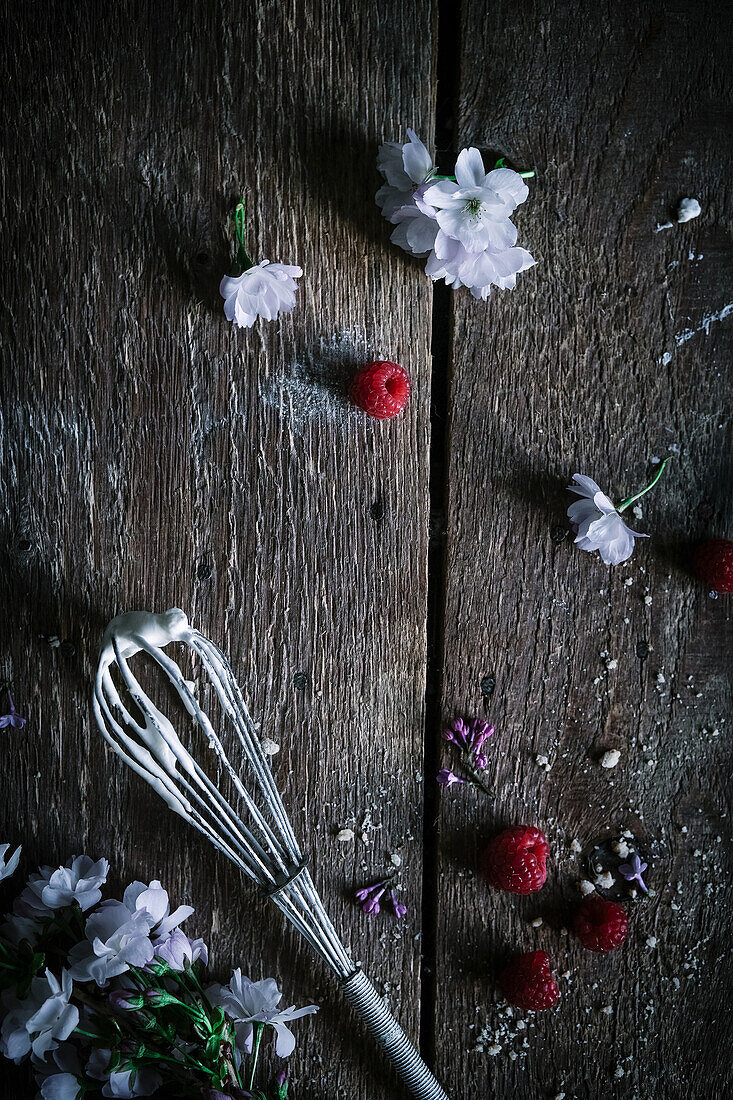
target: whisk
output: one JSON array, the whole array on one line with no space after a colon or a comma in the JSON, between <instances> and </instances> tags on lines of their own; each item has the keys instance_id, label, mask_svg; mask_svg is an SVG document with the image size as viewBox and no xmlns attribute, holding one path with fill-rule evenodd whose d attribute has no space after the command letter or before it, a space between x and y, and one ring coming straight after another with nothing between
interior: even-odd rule
<instances>
[{"instance_id":1,"label":"whisk","mask_svg":"<svg viewBox=\"0 0 733 1100\"><path fill-rule=\"evenodd\" d=\"M417 1100L448 1100L446 1094L385 1006L374 987L343 946L323 906L290 823L239 686L223 653L215 644L189 625L185 612L174 607L161 615L132 611L111 621L103 637L92 705L101 732L114 751L162 797L171 810L182 816L264 891L334 973L347 1001L354 1007ZM197 735L203 734L231 780L239 811L232 806L180 739L172 723L151 700L128 665L129 658L141 651L153 659L180 697ZM172 642L184 643L196 654L217 696L229 729L234 733L246 763L244 775L238 772L227 757L222 740L200 705L177 663L162 650ZM115 666L126 690L121 695L110 672ZM127 708L125 694L134 702L137 718Z\"/></svg>"}]
</instances>

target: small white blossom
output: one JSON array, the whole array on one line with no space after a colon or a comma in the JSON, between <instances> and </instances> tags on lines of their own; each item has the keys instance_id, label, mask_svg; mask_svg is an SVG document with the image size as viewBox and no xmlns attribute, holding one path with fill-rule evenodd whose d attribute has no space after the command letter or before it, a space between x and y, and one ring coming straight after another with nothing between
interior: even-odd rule
<instances>
[{"instance_id":1,"label":"small white blossom","mask_svg":"<svg viewBox=\"0 0 733 1100\"><path fill-rule=\"evenodd\" d=\"M111 900L103 902L87 921L85 929L86 940L72 948L69 954L72 975L76 980L85 981L93 980L102 987L112 978L127 971L130 966L142 967L153 959L154 945L150 938L164 939L195 910L189 906L179 906L171 915L168 895L158 880L153 880L148 886L136 880L124 892L123 901Z\"/></svg>"},{"instance_id":2,"label":"small white blossom","mask_svg":"<svg viewBox=\"0 0 733 1100\"><path fill-rule=\"evenodd\" d=\"M123 895L123 903L128 909L130 916L141 910L146 911L152 919L152 926L155 936L164 937L195 912L193 907L186 905L179 906L171 915L168 894L158 880L152 880L148 886L138 880L128 886Z\"/></svg>"},{"instance_id":3,"label":"small white blossom","mask_svg":"<svg viewBox=\"0 0 733 1100\"><path fill-rule=\"evenodd\" d=\"M448 236L458 240L469 253L481 252L490 248L498 253L516 244L517 230L508 218L519 203L525 200L529 191L519 175L509 169L497 168L487 174L478 148L463 149L458 157L455 168L456 182L442 180L425 190L424 201L437 209L436 219L440 227Z\"/></svg>"},{"instance_id":4,"label":"small white blossom","mask_svg":"<svg viewBox=\"0 0 733 1100\"><path fill-rule=\"evenodd\" d=\"M388 142L381 145L377 156L377 168L386 181L376 194L376 201L385 219L396 221L394 215L403 207L414 204L416 187L423 185L429 180L434 171L433 160L414 130L407 128L408 142L404 144L396 142Z\"/></svg>"},{"instance_id":5,"label":"small white blossom","mask_svg":"<svg viewBox=\"0 0 733 1100\"><path fill-rule=\"evenodd\" d=\"M237 969L233 974L228 986L213 986L206 991L210 1000L223 1008L234 1023L237 1045L243 1053L251 1053L254 1023L263 1023L273 1027L276 1033L276 1053L281 1057L290 1057L295 1047L295 1037L286 1025L290 1022L318 1011L318 1006L311 1005L298 1009L294 1006L280 1010L276 1009L282 996L274 979L266 979L253 983Z\"/></svg>"},{"instance_id":6,"label":"small white blossom","mask_svg":"<svg viewBox=\"0 0 733 1100\"><path fill-rule=\"evenodd\" d=\"M296 279L303 274L301 267L263 261L245 270L240 276L225 276L220 282L220 295L225 299L224 310L227 319L240 327L251 327L259 315L270 322L280 314L290 312L295 304Z\"/></svg>"},{"instance_id":7,"label":"small white blossom","mask_svg":"<svg viewBox=\"0 0 733 1100\"><path fill-rule=\"evenodd\" d=\"M153 921L146 909L137 910L131 918L128 908L118 901L111 900L103 903L87 920L85 930L86 940L69 950L70 974L76 980L84 982L94 980L100 987L106 985L109 979L126 972L130 966L141 967L151 962L155 953L150 937Z\"/></svg>"},{"instance_id":8,"label":"small white blossom","mask_svg":"<svg viewBox=\"0 0 733 1100\"><path fill-rule=\"evenodd\" d=\"M8 843L0 844L0 881L11 876L17 868L19 863L22 847L19 846L6 862L6 855L10 847Z\"/></svg>"},{"instance_id":9,"label":"small white blossom","mask_svg":"<svg viewBox=\"0 0 733 1100\"><path fill-rule=\"evenodd\" d=\"M569 486L569 490L581 497L568 507L567 514L576 532L575 542L581 550L592 551L598 550L605 564L616 565L628 559L633 551L635 538L645 538L649 536L630 530L610 500L590 477L574 473L573 480L578 484Z\"/></svg>"},{"instance_id":10,"label":"small white blossom","mask_svg":"<svg viewBox=\"0 0 733 1100\"><path fill-rule=\"evenodd\" d=\"M31 875L26 888L17 900L14 909L21 916L37 917L46 915L50 912L77 903L84 912L101 901L101 887L105 882L110 867L106 858L94 862L88 855L72 856L68 863L56 869L46 866L40 867L39 872Z\"/></svg>"},{"instance_id":11,"label":"small white blossom","mask_svg":"<svg viewBox=\"0 0 733 1100\"><path fill-rule=\"evenodd\" d=\"M21 1001L13 991L6 991L3 995L3 1003L7 1011L0 1030L0 1051L8 1058L19 1064L30 1051L38 1058L44 1060L47 1054L58 1046L58 1041L67 1039L79 1024L79 1012L77 1007L69 1003L73 988L73 982L69 971L62 970L61 983L47 968L44 975L33 978L27 996Z\"/></svg>"},{"instance_id":12,"label":"small white blossom","mask_svg":"<svg viewBox=\"0 0 733 1100\"><path fill-rule=\"evenodd\" d=\"M519 247L508 247L499 251L488 249L481 252L468 253L459 240L449 237L442 230L435 237L435 244L426 264L426 272L434 281L444 279L447 284L455 288L467 286L475 298L482 300L488 299L492 285L502 289L511 289L515 287L517 274L533 266L535 261L528 251Z\"/></svg>"},{"instance_id":13,"label":"small white blossom","mask_svg":"<svg viewBox=\"0 0 733 1100\"><path fill-rule=\"evenodd\" d=\"M426 215L416 204L402 206L393 216L390 220L397 224L390 238L393 243L410 254L417 257L426 256L433 249L439 229L435 216Z\"/></svg>"}]
</instances>

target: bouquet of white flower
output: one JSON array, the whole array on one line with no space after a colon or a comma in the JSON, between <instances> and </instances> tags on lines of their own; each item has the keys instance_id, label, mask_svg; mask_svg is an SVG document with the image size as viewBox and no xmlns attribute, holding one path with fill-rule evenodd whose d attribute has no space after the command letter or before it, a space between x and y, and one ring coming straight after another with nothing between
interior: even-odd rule
<instances>
[{"instance_id":1,"label":"bouquet of white flower","mask_svg":"<svg viewBox=\"0 0 733 1100\"><path fill-rule=\"evenodd\" d=\"M467 286L475 298L486 300L493 285L503 289L513 289L518 273L534 265L535 261L528 251L516 245L518 231L509 218L530 193L523 177L533 177L534 172L518 173L503 166L502 160L487 174L479 149L463 149L457 158L454 176L439 176L428 150L413 130L407 129L407 143L388 142L381 145L376 165L385 182L375 196L384 217L396 226L391 236L392 242L413 256L427 257L426 272L434 281L441 279L454 288Z\"/></svg>"},{"instance_id":2,"label":"bouquet of white flower","mask_svg":"<svg viewBox=\"0 0 733 1100\"><path fill-rule=\"evenodd\" d=\"M265 1029L274 1029L276 1055L288 1058L296 1043L287 1023L317 1011L317 1006L278 1008L282 994L273 978L254 982L235 969L228 985L204 984L201 970L209 960L204 940L188 938L178 926L195 911L184 904L171 913L168 894L157 880L129 884L121 901L101 898L110 864L81 854L57 869L45 865L31 876L0 929L0 987L2 994L0 1053L17 1063L31 1058L42 1100L71 1100L93 1094L125 1098L154 1095L211 1100L286 1100L289 1083L284 1069L266 1091L256 1087L258 1058ZM17 870L21 849L6 860L9 844L0 845L0 880Z\"/></svg>"}]
</instances>

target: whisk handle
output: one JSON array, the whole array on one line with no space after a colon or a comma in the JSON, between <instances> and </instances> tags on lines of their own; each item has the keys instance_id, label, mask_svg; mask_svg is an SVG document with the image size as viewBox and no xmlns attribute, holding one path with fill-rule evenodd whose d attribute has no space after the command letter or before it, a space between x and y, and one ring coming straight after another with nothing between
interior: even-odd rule
<instances>
[{"instance_id":1,"label":"whisk handle","mask_svg":"<svg viewBox=\"0 0 733 1100\"><path fill-rule=\"evenodd\" d=\"M371 982L360 969L341 984L344 996L360 1015L379 1046L385 1051L392 1061L398 1073L417 1100L449 1100L446 1093L423 1061L415 1048L390 1013Z\"/></svg>"}]
</instances>

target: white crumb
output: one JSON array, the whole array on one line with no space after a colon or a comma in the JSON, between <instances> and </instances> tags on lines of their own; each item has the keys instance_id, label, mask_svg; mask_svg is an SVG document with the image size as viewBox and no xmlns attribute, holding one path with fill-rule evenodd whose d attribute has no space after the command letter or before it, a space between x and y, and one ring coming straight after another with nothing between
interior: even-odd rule
<instances>
[{"instance_id":1,"label":"white crumb","mask_svg":"<svg viewBox=\"0 0 733 1100\"><path fill-rule=\"evenodd\" d=\"M595 887L593 883L586 879L581 881L579 885L580 891L583 896L586 896L595 891Z\"/></svg>"},{"instance_id":2,"label":"white crumb","mask_svg":"<svg viewBox=\"0 0 733 1100\"><path fill-rule=\"evenodd\" d=\"M680 203L677 212L677 219L678 223L684 223L698 217L701 213L701 206L697 199L683 198Z\"/></svg>"},{"instance_id":3,"label":"white crumb","mask_svg":"<svg viewBox=\"0 0 733 1100\"><path fill-rule=\"evenodd\" d=\"M602 755L600 762L601 766L606 769L611 769L616 767L620 759L620 752L617 750L608 750Z\"/></svg>"}]
</instances>

